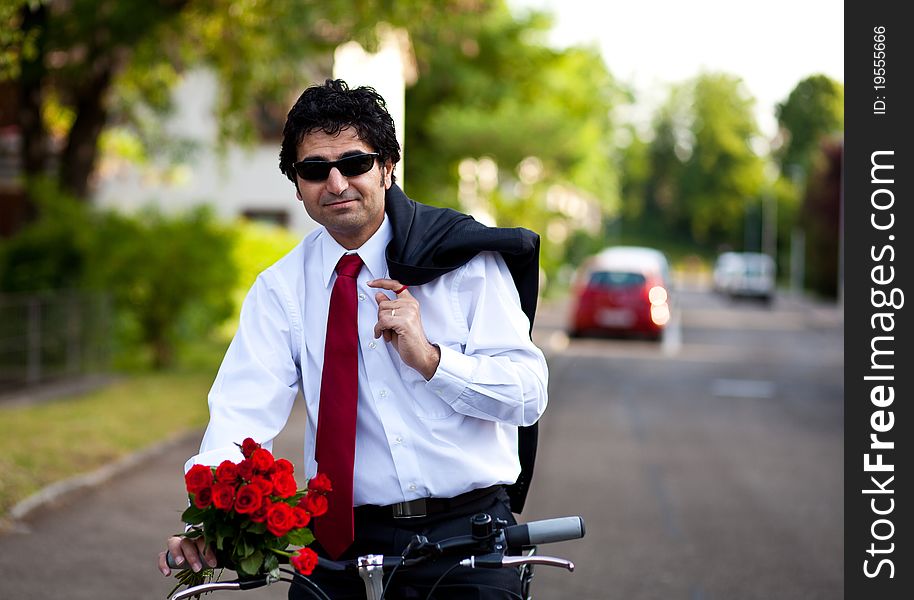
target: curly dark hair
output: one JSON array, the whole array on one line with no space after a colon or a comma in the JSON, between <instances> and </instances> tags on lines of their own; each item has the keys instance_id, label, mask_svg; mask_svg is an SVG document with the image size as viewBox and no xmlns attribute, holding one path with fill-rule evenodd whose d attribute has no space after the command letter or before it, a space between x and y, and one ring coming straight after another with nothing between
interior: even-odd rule
<instances>
[{"instance_id":1,"label":"curly dark hair","mask_svg":"<svg viewBox=\"0 0 914 600\"><path fill-rule=\"evenodd\" d=\"M296 184L296 174L292 165L297 161L297 149L306 134L320 130L329 135L337 135L341 130L351 127L355 129L360 139L370 145L378 155L379 162L384 165L388 160L395 164L400 160L400 148L396 138L394 122L386 107L386 103L374 88L364 86L350 89L346 82L340 79L334 80L327 79L324 84L311 86L304 91L289 112L284 126L279 165L280 169L292 182Z\"/></svg>"}]
</instances>

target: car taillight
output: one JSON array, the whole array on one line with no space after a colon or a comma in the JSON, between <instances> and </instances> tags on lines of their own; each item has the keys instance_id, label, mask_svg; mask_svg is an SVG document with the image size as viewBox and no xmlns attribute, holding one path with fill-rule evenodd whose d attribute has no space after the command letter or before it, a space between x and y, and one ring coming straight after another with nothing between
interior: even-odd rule
<instances>
[{"instance_id":1,"label":"car taillight","mask_svg":"<svg viewBox=\"0 0 914 600\"><path fill-rule=\"evenodd\" d=\"M660 286L652 286L648 293L648 298L652 305L657 306L666 304L668 298L668 294L664 287Z\"/></svg>"},{"instance_id":2,"label":"car taillight","mask_svg":"<svg viewBox=\"0 0 914 600\"><path fill-rule=\"evenodd\" d=\"M659 326L664 326L669 322L671 314L668 305L664 303L660 305L652 305L650 311L652 322Z\"/></svg>"},{"instance_id":3,"label":"car taillight","mask_svg":"<svg viewBox=\"0 0 914 600\"><path fill-rule=\"evenodd\" d=\"M648 298L651 304L650 311L651 320L656 325L661 327L665 325L669 322L671 315L670 309L667 302L668 298L668 291L662 286L657 285L650 288L648 292Z\"/></svg>"}]
</instances>

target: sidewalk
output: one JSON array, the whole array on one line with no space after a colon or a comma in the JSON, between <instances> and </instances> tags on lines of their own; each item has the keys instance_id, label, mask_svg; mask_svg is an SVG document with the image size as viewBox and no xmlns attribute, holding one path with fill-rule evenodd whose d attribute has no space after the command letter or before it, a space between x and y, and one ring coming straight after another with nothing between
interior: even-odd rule
<instances>
[{"instance_id":1,"label":"sidewalk","mask_svg":"<svg viewBox=\"0 0 914 600\"><path fill-rule=\"evenodd\" d=\"M123 462L105 478L88 486L81 486L38 504L10 530L0 535L0 597L19 600L52 598L95 599L163 599L175 581L164 577L155 568L156 557L169 533L181 530L180 515L187 502L183 485L183 466L186 459L196 453L202 432L194 432L139 454ZM277 454L293 460L300 471L304 415L297 407L274 447ZM246 593L244 600L287 597L284 585L271 590Z\"/></svg>"}]
</instances>

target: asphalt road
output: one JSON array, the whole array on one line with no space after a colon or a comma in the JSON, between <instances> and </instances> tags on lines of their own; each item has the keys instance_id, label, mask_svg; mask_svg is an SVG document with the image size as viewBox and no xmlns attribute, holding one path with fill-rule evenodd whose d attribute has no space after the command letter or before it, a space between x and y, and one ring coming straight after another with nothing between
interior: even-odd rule
<instances>
[{"instance_id":1,"label":"asphalt road","mask_svg":"<svg viewBox=\"0 0 914 600\"><path fill-rule=\"evenodd\" d=\"M843 330L838 309L782 298L771 307L729 302L700 291L679 290L673 326L662 343L611 339L568 340L563 334L564 308L547 305L538 318L535 339L550 353L550 406L541 423L540 449L533 488L523 520L575 514L584 516L588 532L583 540L541 547L539 552L572 558L578 567L574 573L538 568L535 588L538 598L727 600L732 599L834 599L843 597ZM165 536L176 528L183 501L181 472L184 459L195 452L199 435L178 441L99 487L68 495L55 505L43 507L0 537L0 599L54 598L164 598L172 585L154 569L154 558ZM300 452L301 416L297 411L275 447L278 454L294 459ZM237 596L248 600L285 597L285 587Z\"/></svg>"}]
</instances>

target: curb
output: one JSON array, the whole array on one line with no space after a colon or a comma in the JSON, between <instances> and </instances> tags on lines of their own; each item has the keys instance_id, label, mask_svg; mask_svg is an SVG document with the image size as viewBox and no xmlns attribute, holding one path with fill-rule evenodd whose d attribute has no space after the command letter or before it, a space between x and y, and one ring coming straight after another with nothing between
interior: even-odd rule
<instances>
[{"instance_id":1,"label":"curb","mask_svg":"<svg viewBox=\"0 0 914 600\"><path fill-rule=\"evenodd\" d=\"M97 486L141 463L165 452L178 445L200 437L201 433L195 429L157 443L127 455L90 472L74 476L49 485L14 505L3 520L15 528L21 528L17 523L39 508L49 505L72 493ZM6 527L0 526L0 533Z\"/></svg>"}]
</instances>

